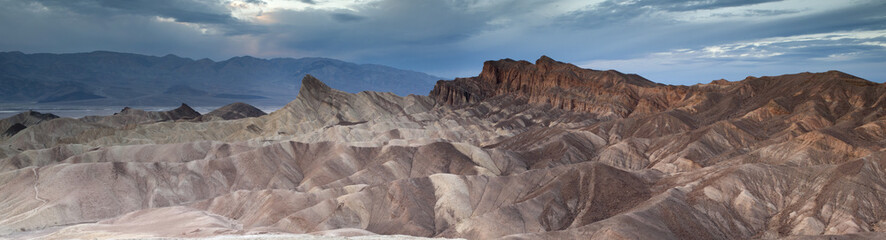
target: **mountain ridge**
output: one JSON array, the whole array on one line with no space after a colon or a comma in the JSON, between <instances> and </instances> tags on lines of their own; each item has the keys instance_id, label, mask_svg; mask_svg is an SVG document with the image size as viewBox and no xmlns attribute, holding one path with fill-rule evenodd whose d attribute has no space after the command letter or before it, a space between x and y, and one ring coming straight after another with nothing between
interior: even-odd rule
<instances>
[{"instance_id":1,"label":"mountain ridge","mask_svg":"<svg viewBox=\"0 0 886 240\"><path fill-rule=\"evenodd\" d=\"M201 237L256 234L326 234L331 230L363 235L377 234L478 239L668 239L882 238L886 235L886 199L880 197L886 189L886 86L837 72L792 74L688 86L655 84L621 72L583 69L544 57L535 63L506 60L487 62L489 69L475 77L440 81L428 96L400 96L387 92L361 91L353 94L332 88L314 75L304 75L299 95L279 110L262 116L200 122L183 119L122 126L96 124L62 117L30 126L0 144L0 206L10 206L0 213L0 233L26 237L79 238L86 236Z\"/></svg>"},{"instance_id":2,"label":"mountain ridge","mask_svg":"<svg viewBox=\"0 0 886 240\"><path fill-rule=\"evenodd\" d=\"M422 73L373 64L358 64L327 58L284 58L262 59L246 56L234 57L218 62L207 59L195 60L170 54L161 57L106 51L96 51L88 53L54 54L44 53L26 54L19 52L0 52L0 99L9 102L51 102L55 104L171 106L181 102L187 102L196 106L228 104L231 99L239 99L252 104L283 105L294 97L298 89L299 82L293 81L308 73L323 77L332 85L344 90L354 92L366 90L389 91L404 95L412 93L424 92L439 78ZM193 89L207 94L191 94L177 89ZM237 96L262 96L260 98Z\"/></svg>"},{"instance_id":3,"label":"mountain ridge","mask_svg":"<svg viewBox=\"0 0 886 240\"><path fill-rule=\"evenodd\" d=\"M650 81L636 74L624 74L614 70L603 71L580 68L574 65L556 61L546 56L542 56L533 64L526 61L515 61L508 59L486 62L481 73L477 77L456 79L452 81L438 81L430 94L439 103L454 105L478 102L490 97L506 94L514 94L528 98L529 102L551 104L563 109L598 113L613 112L622 117L632 114L636 109L644 113L651 110L661 110L681 104L680 100L692 92L698 93L700 88L706 88L706 84L686 85L667 85ZM764 85L773 85L771 79L776 82L781 81L799 85L815 84L823 88L837 87L842 89L847 86L835 85L834 81L841 81L854 86L885 86L848 74L833 70L829 72L788 74L778 76L748 77L744 80L733 82L712 82L721 85L727 84L733 88L749 87L755 89L762 89ZM606 108L595 109L602 101L614 106ZM806 82L799 82L798 78L807 78ZM728 88L722 91L733 91Z\"/></svg>"}]
</instances>

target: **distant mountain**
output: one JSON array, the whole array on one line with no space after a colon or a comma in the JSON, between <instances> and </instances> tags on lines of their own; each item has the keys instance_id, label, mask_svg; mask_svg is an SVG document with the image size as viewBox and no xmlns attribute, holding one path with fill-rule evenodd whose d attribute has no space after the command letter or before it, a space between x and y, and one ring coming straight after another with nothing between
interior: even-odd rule
<instances>
[{"instance_id":1,"label":"distant mountain","mask_svg":"<svg viewBox=\"0 0 886 240\"><path fill-rule=\"evenodd\" d=\"M26 54L19 52L0 52L0 102L91 105L121 105L158 106L177 105L184 102L194 105L222 105L237 101L253 104L285 104L297 95L301 78L308 74L324 79L329 85L347 92L355 92L367 90L392 92L399 95L426 94L439 78L423 73L370 64L356 64L328 58L286 58L262 59L245 56L218 62L207 59L196 60L170 55L161 57L103 51L86 53L62 54Z\"/></svg>"}]
</instances>

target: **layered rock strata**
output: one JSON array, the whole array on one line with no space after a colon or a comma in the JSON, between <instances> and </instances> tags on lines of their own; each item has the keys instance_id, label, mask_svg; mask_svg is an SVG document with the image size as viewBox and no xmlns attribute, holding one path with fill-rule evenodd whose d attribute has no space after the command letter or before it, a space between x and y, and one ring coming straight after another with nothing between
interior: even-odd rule
<instances>
[{"instance_id":1,"label":"layered rock strata","mask_svg":"<svg viewBox=\"0 0 886 240\"><path fill-rule=\"evenodd\" d=\"M394 235L480 239L719 239L835 237L856 238L886 238L886 136L886 86L839 72L805 73L685 86L659 85L635 75L583 69L543 57L534 63L506 60L487 62L480 76L439 82L429 96L405 96L374 92L346 93L330 88L312 76L304 77L298 97L280 110L264 116L208 121L159 121L121 127L74 119L53 119L27 128L0 143L0 225L0 235L25 238L117 237L205 237L225 235L311 234Z\"/></svg>"}]
</instances>

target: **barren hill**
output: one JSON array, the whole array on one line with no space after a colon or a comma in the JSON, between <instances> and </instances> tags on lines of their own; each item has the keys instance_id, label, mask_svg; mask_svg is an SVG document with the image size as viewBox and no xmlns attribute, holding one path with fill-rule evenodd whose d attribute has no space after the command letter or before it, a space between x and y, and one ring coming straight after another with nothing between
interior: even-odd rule
<instances>
[{"instance_id":1,"label":"barren hill","mask_svg":"<svg viewBox=\"0 0 886 240\"><path fill-rule=\"evenodd\" d=\"M633 74L585 69L543 57L534 63L510 60L488 61L479 76L438 82L429 96L402 96L379 92L346 93L332 88L310 75L304 77L298 97L283 108L267 115L227 120L160 120L123 125L85 119L53 119L26 128L0 143L0 223L0 234L19 238L190 237L267 234L362 235L401 235L477 239L726 239L814 237L886 238L886 108L886 86L839 72L805 73L685 86L660 85Z\"/></svg>"}]
</instances>

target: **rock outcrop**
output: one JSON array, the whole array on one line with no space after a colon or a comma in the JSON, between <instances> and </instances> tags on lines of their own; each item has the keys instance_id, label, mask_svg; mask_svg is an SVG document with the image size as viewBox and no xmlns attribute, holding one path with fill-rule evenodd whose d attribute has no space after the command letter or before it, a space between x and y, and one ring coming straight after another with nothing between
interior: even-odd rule
<instances>
[{"instance_id":1,"label":"rock outcrop","mask_svg":"<svg viewBox=\"0 0 886 240\"><path fill-rule=\"evenodd\" d=\"M236 102L222 107L212 111L199 117L199 120L204 121L225 120L229 120L245 118L258 117L263 116L268 114L252 105L240 102Z\"/></svg>"},{"instance_id":2,"label":"rock outcrop","mask_svg":"<svg viewBox=\"0 0 886 240\"><path fill-rule=\"evenodd\" d=\"M21 123L14 123L13 125L6 129L2 135L4 137L8 137L12 136L16 134L22 130L23 130L28 127Z\"/></svg>"},{"instance_id":3,"label":"rock outcrop","mask_svg":"<svg viewBox=\"0 0 886 240\"><path fill-rule=\"evenodd\" d=\"M159 122L170 121L195 119L201 116L201 114L186 104L182 103L178 108L167 111L147 111L126 107L119 112L111 116L87 116L80 119L81 121L89 123L95 123L111 127L120 127Z\"/></svg>"},{"instance_id":4,"label":"rock outcrop","mask_svg":"<svg viewBox=\"0 0 886 240\"><path fill-rule=\"evenodd\" d=\"M30 126L34 126L43 122L58 118L60 118L54 114L46 113L46 114L34 111L29 110L4 119L0 120L0 129L4 132L0 136L0 140L10 137Z\"/></svg>"},{"instance_id":5,"label":"rock outcrop","mask_svg":"<svg viewBox=\"0 0 886 240\"><path fill-rule=\"evenodd\" d=\"M299 96L283 108L268 115L225 120L202 121L186 120L187 110L163 115L177 120L127 121L56 119L27 128L0 143L0 223L0 235L23 238L208 237L223 235L296 234L400 235L478 239L665 239L886 238L886 120L886 86L839 72L805 73L685 86L656 84L636 75L584 69L544 57L534 63L508 60L486 62L481 76L438 82L430 96L404 96L375 92L346 93L332 88L310 75L303 77Z\"/></svg>"},{"instance_id":6,"label":"rock outcrop","mask_svg":"<svg viewBox=\"0 0 886 240\"><path fill-rule=\"evenodd\" d=\"M524 61L503 60L486 62L479 76L451 81L439 81L431 93L438 103L457 105L482 101L490 97L508 94L527 98L530 103L547 103L561 109L602 114L614 114L621 117L629 115L638 107L650 107L654 110L660 110L669 105L669 101L682 97L680 91L648 91L660 85L634 74L624 74L613 70L601 71L582 69L573 65L556 61L543 55L535 64ZM655 100L640 106L640 99L646 101Z\"/></svg>"}]
</instances>

